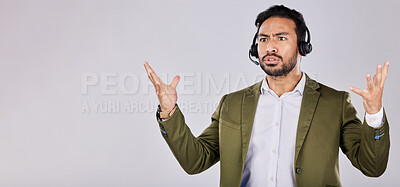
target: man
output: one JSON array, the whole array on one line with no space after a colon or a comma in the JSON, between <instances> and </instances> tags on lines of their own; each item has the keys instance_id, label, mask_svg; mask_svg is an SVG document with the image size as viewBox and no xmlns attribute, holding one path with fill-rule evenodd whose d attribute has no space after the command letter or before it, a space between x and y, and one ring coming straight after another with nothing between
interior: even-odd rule
<instances>
[{"instance_id":1,"label":"man","mask_svg":"<svg viewBox=\"0 0 400 187\"><path fill-rule=\"evenodd\" d=\"M176 104L177 100L176 87L179 81L179 76L175 77L170 85L164 84L146 62L144 64L150 79L154 85L160 103L157 117L162 134L183 169L190 174L200 173L220 161L221 173L220 186L341 186L339 175L338 156L339 147L355 167L367 176L376 177L382 175L386 168L389 151L389 126L382 105L382 95L385 80L387 76L389 63L385 62L384 66L378 65L373 79L367 74L367 89L363 90L353 87L349 89L362 97L366 114L363 124L356 116L356 111L350 101L350 97L347 92L335 90L313 80L300 70L300 58L311 52L310 36L301 13L281 5L271 7L258 15L256 22L257 30L249 55L259 59L260 66L267 74L265 79L247 88L223 96L218 107L212 116L212 123L197 138L193 136L185 122L184 117ZM308 32L308 41L304 40Z\"/></svg>"}]
</instances>

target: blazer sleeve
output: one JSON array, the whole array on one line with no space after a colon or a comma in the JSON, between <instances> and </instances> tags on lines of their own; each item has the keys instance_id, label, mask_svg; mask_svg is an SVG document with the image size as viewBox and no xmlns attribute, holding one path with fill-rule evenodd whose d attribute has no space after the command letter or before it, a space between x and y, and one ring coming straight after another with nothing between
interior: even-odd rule
<instances>
[{"instance_id":1,"label":"blazer sleeve","mask_svg":"<svg viewBox=\"0 0 400 187\"><path fill-rule=\"evenodd\" d=\"M363 124L357 117L357 112L351 102L350 96L348 92L345 92L343 96L342 113L342 122L340 144L341 149L351 162L353 166L357 168L365 175L371 177L378 177L382 175L386 169L388 160L390 143L389 130L389 125L384 110L383 126L376 128L371 127L366 123L365 116Z\"/></svg>"},{"instance_id":2,"label":"blazer sleeve","mask_svg":"<svg viewBox=\"0 0 400 187\"><path fill-rule=\"evenodd\" d=\"M163 137L181 166L188 174L197 174L207 169L219 161L219 119L221 107L225 99L226 95L222 97L222 98L216 110L212 115L211 119L211 123L198 137L194 137L186 123L182 113L178 107L172 116L168 120L162 121L158 121Z\"/></svg>"}]
</instances>

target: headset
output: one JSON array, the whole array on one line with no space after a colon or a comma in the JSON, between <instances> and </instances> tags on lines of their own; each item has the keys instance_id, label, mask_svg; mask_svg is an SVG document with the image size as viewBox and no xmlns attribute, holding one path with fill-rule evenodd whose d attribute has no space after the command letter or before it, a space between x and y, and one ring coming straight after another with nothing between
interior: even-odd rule
<instances>
[{"instance_id":1,"label":"headset","mask_svg":"<svg viewBox=\"0 0 400 187\"><path fill-rule=\"evenodd\" d=\"M306 34L308 35L307 40L308 41L300 41L298 45L299 49L299 53L303 56L305 56L311 52L312 50L311 38L309 29L306 26ZM254 63L259 66L259 62L258 61L253 59L254 58L259 59L258 52L258 43L256 43L257 36L258 34L258 30L253 39L252 44L250 47L249 52L249 59Z\"/></svg>"}]
</instances>

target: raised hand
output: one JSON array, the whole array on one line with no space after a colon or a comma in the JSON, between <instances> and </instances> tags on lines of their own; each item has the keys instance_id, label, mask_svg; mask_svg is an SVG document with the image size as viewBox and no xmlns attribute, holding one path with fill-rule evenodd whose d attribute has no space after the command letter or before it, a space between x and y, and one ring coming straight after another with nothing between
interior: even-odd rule
<instances>
[{"instance_id":1,"label":"raised hand","mask_svg":"<svg viewBox=\"0 0 400 187\"><path fill-rule=\"evenodd\" d=\"M180 78L179 76L175 76L172 81L170 85L166 85L157 75L147 62L144 62L144 66L147 72L149 78L153 85L154 85L157 96L160 103L162 113L163 112L170 112L174 107L177 101L177 95L176 88Z\"/></svg>"},{"instance_id":2,"label":"raised hand","mask_svg":"<svg viewBox=\"0 0 400 187\"><path fill-rule=\"evenodd\" d=\"M382 106L382 98L384 86L385 81L388 74L389 61L384 62L383 70L381 64L378 64L376 71L376 75L371 80L371 76L368 72L366 75L367 83L367 88L363 90L354 87L350 87L350 90L359 95L362 96L363 100L363 105L365 109L365 111L369 114L373 114L378 113Z\"/></svg>"}]
</instances>

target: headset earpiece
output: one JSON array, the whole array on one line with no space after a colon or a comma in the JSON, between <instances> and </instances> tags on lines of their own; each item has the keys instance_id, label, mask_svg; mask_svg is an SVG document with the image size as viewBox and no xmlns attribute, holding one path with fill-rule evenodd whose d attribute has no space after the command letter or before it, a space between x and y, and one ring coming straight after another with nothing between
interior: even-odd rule
<instances>
[{"instance_id":1,"label":"headset earpiece","mask_svg":"<svg viewBox=\"0 0 400 187\"><path fill-rule=\"evenodd\" d=\"M312 51L312 44L310 42L311 38L310 33L307 27L306 28L306 33L308 36L307 41L301 41L299 44L299 52L302 56L306 56L308 54Z\"/></svg>"},{"instance_id":2,"label":"headset earpiece","mask_svg":"<svg viewBox=\"0 0 400 187\"><path fill-rule=\"evenodd\" d=\"M258 44L256 43L257 44L253 44L250 49L250 55L256 58L258 58Z\"/></svg>"},{"instance_id":3,"label":"headset earpiece","mask_svg":"<svg viewBox=\"0 0 400 187\"><path fill-rule=\"evenodd\" d=\"M252 43L252 44L249 50L249 59L254 63L257 65L259 65L259 62L258 61L253 59L254 58L258 59L259 58L258 51L258 43L256 43L257 36L258 30L254 37Z\"/></svg>"}]
</instances>

